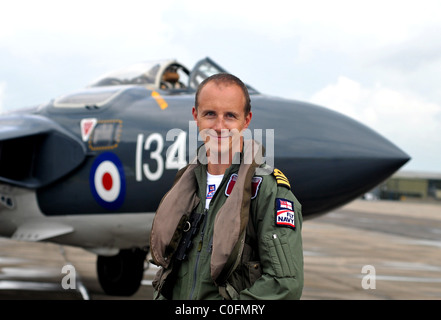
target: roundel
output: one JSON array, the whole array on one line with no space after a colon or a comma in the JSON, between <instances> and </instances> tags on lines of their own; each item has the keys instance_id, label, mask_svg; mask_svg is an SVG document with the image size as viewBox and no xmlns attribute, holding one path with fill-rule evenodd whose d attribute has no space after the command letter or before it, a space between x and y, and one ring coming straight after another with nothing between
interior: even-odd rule
<instances>
[{"instance_id":1,"label":"roundel","mask_svg":"<svg viewBox=\"0 0 441 320\"><path fill-rule=\"evenodd\" d=\"M90 171L89 182L92 194L97 202L106 209L112 210L116 210L123 204L125 196L125 177L122 164L118 157L114 153L106 152L99 155L95 160Z\"/></svg>"}]
</instances>

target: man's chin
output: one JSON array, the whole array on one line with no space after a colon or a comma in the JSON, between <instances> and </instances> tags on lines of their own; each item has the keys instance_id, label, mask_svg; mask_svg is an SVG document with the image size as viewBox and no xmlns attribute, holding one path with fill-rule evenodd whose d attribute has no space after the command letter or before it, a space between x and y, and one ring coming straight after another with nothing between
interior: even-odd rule
<instances>
[{"instance_id":1,"label":"man's chin","mask_svg":"<svg viewBox=\"0 0 441 320\"><path fill-rule=\"evenodd\" d=\"M232 153L229 147L225 147L214 145L216 146L207 146L207 149L209 149L209 161L213 163L217 163L221 164L225 162L225 164L229 163Z\"/></svg>"}]
</instances>

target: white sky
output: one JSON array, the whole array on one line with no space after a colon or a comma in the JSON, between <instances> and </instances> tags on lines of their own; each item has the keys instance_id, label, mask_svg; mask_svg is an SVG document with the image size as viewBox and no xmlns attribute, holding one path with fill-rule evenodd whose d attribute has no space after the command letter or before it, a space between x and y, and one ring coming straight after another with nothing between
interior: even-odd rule
<instances>
[{"instance_id":1,"label":"white sky","mask_svg":"<svg viewBox=\"0 0 441 320\"><path fill-rule=\"evenodd\" d=\"M8 110L35 105L84 86L101 74L141 61L168 58L175 58L191 69L199 59L208 56L261 92L277 96L312 102L349 115L379 132L413 157L403 170L411 170L441 172L441 91L438 87L441 80L441 1L344 1L340 0L326 1L237 1L146 0L104 1L91 0L63 1L42 0L36 1L15 0L11 1L0 0L0 110Z\"/></svg>"}]
</instances>

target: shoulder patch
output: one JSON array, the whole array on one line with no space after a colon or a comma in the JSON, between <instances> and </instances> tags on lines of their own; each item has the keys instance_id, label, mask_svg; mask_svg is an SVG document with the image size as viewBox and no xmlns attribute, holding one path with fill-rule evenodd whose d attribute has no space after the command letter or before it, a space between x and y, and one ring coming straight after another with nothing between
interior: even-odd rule
<instances>
[{"instance_id":1,"label":"shoulder patch","mask_svg":"<svg viewBox=\"0 0 441 320\"><path fill-rule=\"evenodd\" d=\"M263 179L262 177L254 176L252 179L252 195L251 199L255 199L258 193L260 186L261 183Z\"/></svg>"},{"instance_id":2,"label":"shoulder patch","mask_svg":"<svg viewBox=\"0 0 441 320\"><path fill-rule=\"evenodd\" d=\"M275 168L272 173L275 176L277 184L285 187L289 189L291 189L291 187L289 181L285 175L278 169Z\"/></svg>"},{"instance_id":3,"label":"shoulder patch","mask_svg":"<svg viewBox=\"0 0 441 320\"><path fill-rule=\"evenodd\" d=\"M235 172L234 174L231 175L227 184L227 186L225 190L225 194L228 198L229 197L237 180L238 176Z\"/></svg>"},{"instance_id":4,"label":"shoulder patch","mask_svg":"<svg viewBox=\"0 0 441 320\"><path fill-rule=\"evenodd\" d=\"M296 229L295 222L295 216L294 205L292 201L285 199L280 198L276 198L276 217L275 215L276 220L275 222L277 227L286 227L290 228L294 230Z\"/></svg>"}]
</instances>

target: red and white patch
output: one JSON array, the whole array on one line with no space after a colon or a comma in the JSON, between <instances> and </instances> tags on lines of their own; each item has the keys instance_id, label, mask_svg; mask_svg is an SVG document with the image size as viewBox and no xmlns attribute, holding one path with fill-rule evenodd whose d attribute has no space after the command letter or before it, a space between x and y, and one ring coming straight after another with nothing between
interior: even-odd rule
<instances>
[{"instance_id":1,"label":"red and white patch","mask_svg":"<svg viewBox=\"0 0 441 320\"><path fill-rule=\"evenodd\" d=\"M229 180L227 184L227 186L225 190L225 195L228 197L230 195L237 180L238 176L235 172L234 174L231 175Z\"/></svg>"},{"instance_id":2,"label":"red and white patch","mask_svg":"<svg viewBox=\"0 0 441 320\"><path fill-rule=\"evenodd\" d=\"M252 178L252 184L251 199L255 199L257 195L260 187L260 185L263 179L262 177L257 177L257 176ZM235 173L231 175L226 187L225 191L225 195L228 197L231 193L237 180L238 176L236 173Z\"/></svg>"},{"instance_id":3,"label":"red and white patch","mask_svg":"<svg viewBox=\"0 0 441 320\"><path fill-rule=\"evenodd\" d=\"M257 196L260 186L260 185L263 179L264 178L260 177L254 176L252 180L252 195L251 199L257 198L255 197Z\"/></svg>"},{"instance_id":4,"label":"red and white patch","mask_svg":"<svg viewBox=\"0 0 441 320\"><path fill-rule=\"evenodd\" d=\"M95 118L88 118L86 119L82 119L80 123L82 139L84 142L88 141L89 138L91 134L97 123L97 119Z\"/></svg>"}]
</instances>

